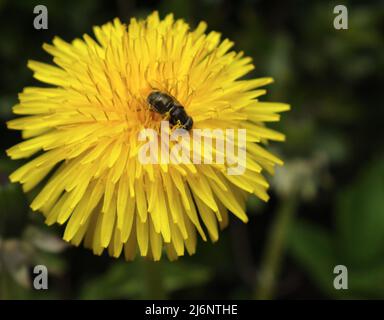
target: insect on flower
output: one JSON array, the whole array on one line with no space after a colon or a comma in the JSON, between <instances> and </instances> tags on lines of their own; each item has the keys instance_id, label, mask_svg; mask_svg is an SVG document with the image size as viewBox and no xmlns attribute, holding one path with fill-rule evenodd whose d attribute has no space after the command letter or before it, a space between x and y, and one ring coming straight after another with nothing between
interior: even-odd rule
<instances>
[{"instance_id":1,"label":"insect on flower","mask_svg":"<svg viewBox=\"0 0 384 320\"><path fill-rule=\"evenodd\" d=\"M153 91L148 95L147 101L150 105L152 109L162 115L166 114L169 119L171 126L180 125L180 127L185 129L189 131L193 125L193 119L189 116L187 114L183 106L174 98L168 94L163 92L157 91Z\"/></svg>"}]
</instances>

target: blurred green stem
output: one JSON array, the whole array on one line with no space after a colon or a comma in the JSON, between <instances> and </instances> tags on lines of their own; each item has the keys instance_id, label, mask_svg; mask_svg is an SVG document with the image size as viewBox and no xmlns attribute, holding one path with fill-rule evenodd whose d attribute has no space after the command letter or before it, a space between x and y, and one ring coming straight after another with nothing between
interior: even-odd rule
<instances>
[{"instance_id":1,"label":"blurred green stem","mask_svg":"<svg viewBox=\"0 0 384 320\"><path fill-rule=\"evenodd\" d=\"M282 258L285 250L286 236L294 216L297 205L297 198L293 194L289 197L284 197L279 207L274 221L273 221L262 259L261 267L256 284L255 299L265 300L268 299L273 299L274 295L275 285L276 280L279 276Z\"/></svg>"},{"instance_id":2,"label":"blurred green stem","mask_svg":"<svg viewBox=\"0 0 384 320\"><path fill-rule=\"evenodd\" d=\"M162 268L163 266L161 262L156 262L148 260L144 260L144 274L146 286L145 299L149 299L158 300L166 299L166 294L164 286L164 282Z\"/></svg>"}]
</instances>

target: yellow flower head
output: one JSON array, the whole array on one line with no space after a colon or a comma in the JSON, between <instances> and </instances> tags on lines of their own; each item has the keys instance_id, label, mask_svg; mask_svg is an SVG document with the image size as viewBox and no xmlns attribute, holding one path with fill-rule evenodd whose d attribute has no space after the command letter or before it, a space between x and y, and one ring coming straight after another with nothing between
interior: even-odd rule
<instances>
[{"instance_id":1,"label":"yellow flower head","mask_svg":"<svg viewBox=\"0 0 384 320\"><path fill-rule=\"evenodd\" d=\"M206 241L208 234L212 241L218 240L218 229L227 226L229 211L246 223L245 202L248 195L253 193L266 202L268 184L261 173L263 169L272 173L275 165L283 162L260 146L268 140L285 140L283 135L265 127L264 122L279 120L278 112L290 109L287 104L259 102L257 98L266 92L258 88L271 82L270 78L238 80L254 68L249 58L230 50L233 44L230 40L221 41L218 32L205 33L206 24L202 21L193 32L183 20L174 20L173 15L167 15L162 21L155 11L145 21L131 19L128 27L117 19L93 30L97 41L86 35L69 43L55 37L52 45L44 44L43 48L52 55L55 66L30 60L27 66L34 71L34 77L51 87L27 87L19 96L20 103L13 107L14 113L26 116L7 122L10 129L22 130L24 141L6 151L12 159L28 158L34 155L34 159L16 170L10 177L12 182L20 182L26 192L43 182L41 190L31 204L31 209L40 211L45 215L47 224L66 224L64 239L76 245L82 242L98 256L107 248L110 255L118 258L124 249L125 259L133 259L137 251L143 256L159 261L164 248L170 259L195 252L197 233ZM154 111L148 106L147 96L156 89L175 97L193 120L193 129L246 129L246 168L242 175L228 175L229 163L143 163L137 159L144 142L137 139L141 130L146 127L159 132L161 121L170 119ZM216 156L219 152L216 146L212 151Z\"/></svg>"}]
</instances>

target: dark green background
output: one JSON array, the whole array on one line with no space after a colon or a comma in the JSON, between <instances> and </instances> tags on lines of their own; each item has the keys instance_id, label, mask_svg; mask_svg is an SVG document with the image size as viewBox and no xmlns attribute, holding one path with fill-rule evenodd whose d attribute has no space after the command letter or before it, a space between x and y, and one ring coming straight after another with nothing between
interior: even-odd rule
<instances>
[{"instance_id":1,"label":"dark green background","mask_svg":"<svg viewBox=\"0 0 384 320\"><path fill-rule=\"evenodd\" d=\"M242 0L236 1L210 0L188 1L20 1L0 0L0 145L0 239L0 299L29 298L141 298L164 297L181 299L190 298L262 298L265 270L272 270L264 255L277 236L281 251L272 246L278 258L273 264L277 271L275 289L267 298L384 298L384 165L383 146L384 8L383 1L262 1ZM208 21L209 30L217 30L236 42L235 50L243 50L254 59L256 69L250 76L255 77L272 76L276 80L262 100L286 102L292 104L292 111L283 114L281 122L272 126L286 133L287 141L283 144L272 143L269 147L286 160L286 165L273 180L270 203L265 204L251 197L249 203L250 222L245 226L233 218L217 244L199 242L196 256L182 258L175 264L165 260L153 265L140 259L131 264L105 256L97 257L84 248L63 248L56 238L63 233L60 227L49 228L44 225L42 216L29 212L27 202L33 195L23 195L18 186L9 184L7 176L19 163L8 160L2 151L20 141L20 133L6 130L5 122L13 117L11 109L23 87L37 84L26 65L28 59L51 61L41 48L42 42L50 42L56 34L68 41L92 31L92 26L104 23L117 16L127 23L132 16L144 17L156 8L162 16L169 12L195 26L201 20ZM49 291L36 291L30 288L33 265L42 263L49 267ZM333 7L338 4L345 4L349 11L349 30L333 29ZM49 13L49 30L33 29L33 7L38 4L47 5ZM334 290L333 285L333 267L340 264L348 266L349 290Z\"/></svg>"}]
</instances>

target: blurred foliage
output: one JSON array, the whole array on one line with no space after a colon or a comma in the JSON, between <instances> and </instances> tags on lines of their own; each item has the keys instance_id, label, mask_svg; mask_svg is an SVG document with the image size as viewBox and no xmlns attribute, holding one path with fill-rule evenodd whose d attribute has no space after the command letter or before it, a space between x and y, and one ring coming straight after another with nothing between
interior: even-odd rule
<instances>
[{"instance_id":1,"label":"blurred foliage","mask_svg":"<svg viewBox=\"0 0 384 320\"><path fill-rule=\"evenodd\" d=\"M41 2L36 0L0 0L0 142L2 152L0 156L0 299L33 298L37 299L58 298L143 298L153 296L159 289L158 296L173 298L251 298L259 279L259 269L271 226L287 197L295 197L296 209L288 239L288 255L283 260L274 298L384 298L384 230L383 149L381 140L384 135L383 118L384 36L384 10L382 1L343 1L349 12L349 30L333 29L333 9L338 1L217 0L178 1L174 0L128 1L123 0L43 1L49 12L49 30L33 30L33 7ZM285 159L286 166L277 170L273 179L270 202L266 205L252 196L246 209L251 217L249 224L244 225L232 219L229 229L223 232L218 244L199 243L197 254L174 263L164 261L152 265L141 259L134 262L94 256L87 249L64 246L59 239L63 232L62 227L45 227L41 215L30 212L27 204L34 193L24 195L19 186L10 184L7 177L20 163L8 160L3 151L20 141L20 134L6 130L5 122L13 117L11 109L23 87L37 84L26 66L27 59L52 61L40 46L57 35L68 41L92 31L92 26L106 22L117 16L127 22L131 16L143 17L156 8L162 16L170 11L195 27L200 20L208 21L209 30L217 30L234 41L236 50L242 50L254 59L256 68L249 77L273 76L276 82L268 88L268 94L262 100L286 102L292 104L292 111L282 116L282 121L271 126L286 133L286 144L270 144L270 148ZM50 272L48 291L36 291L29 288L34 264L46 264ZM349 290L333 290L333 267L340 263L349 268Z\"/></svg>"},{"instance_id":2,"label":"blurred foliage","mask_svg":"<svg viewBox=\"0 0 384 320\"><path fill-rule=\"evenodd\" d=\"M289 239L289 246L292 253L325 292L332 296L350 298L382 298L384 294L384 216L383 212L384 206L384 157L381 157L363 171L353 184L345 188L336 198L335 227L330 231L305 221L298 220L292 229ZM334 290L333 285L333 275L332 271L335 265L347 265L349 278L348 284L349 290L345 292Z\"/></svg>"},{"instance_id":3,"label":"blurred foliage","mask_svg":"<svg viewBox=\"0 0 384 320\"><path fill-rule=\"evenodd\" d=\"M44 298L55 297L55 292L50 292L47 297L43 294L32 290L32 274L33 268L37 265L43 265L48 268L50 277L59 277L64 274L67 263L56 254L63 251L68 245L56 236L32 226L28 226L20 238L8 238L4 240L0 238L0 250L1 262L0 266L1 276L1 298L19 298L23 299L40 297Z\"/></svg>"},{"instance_id":4,"label":"blurred foliage","mask_svg":"<svg viewBox=\"0 0 384 320\"><path fill-rule=\"evenodd\" d=\"M127 298L138 299L152 296L153 292L147 292L147 287L143 285L143 281L148 275L148 264L152 264L152 262L143 260L138 262L129 264L122 262L118 262L110 267L107 273L87 283L82 289L79 298L84 299L118 299ZM169 294L178 290L201 286L207 282L211 275L207 266L188 264L182 262L178 263L173 263L166 261L162 261L156 264L156 268L167 271L163 275L164 290Z\"/></svg>"}]
</instances>

